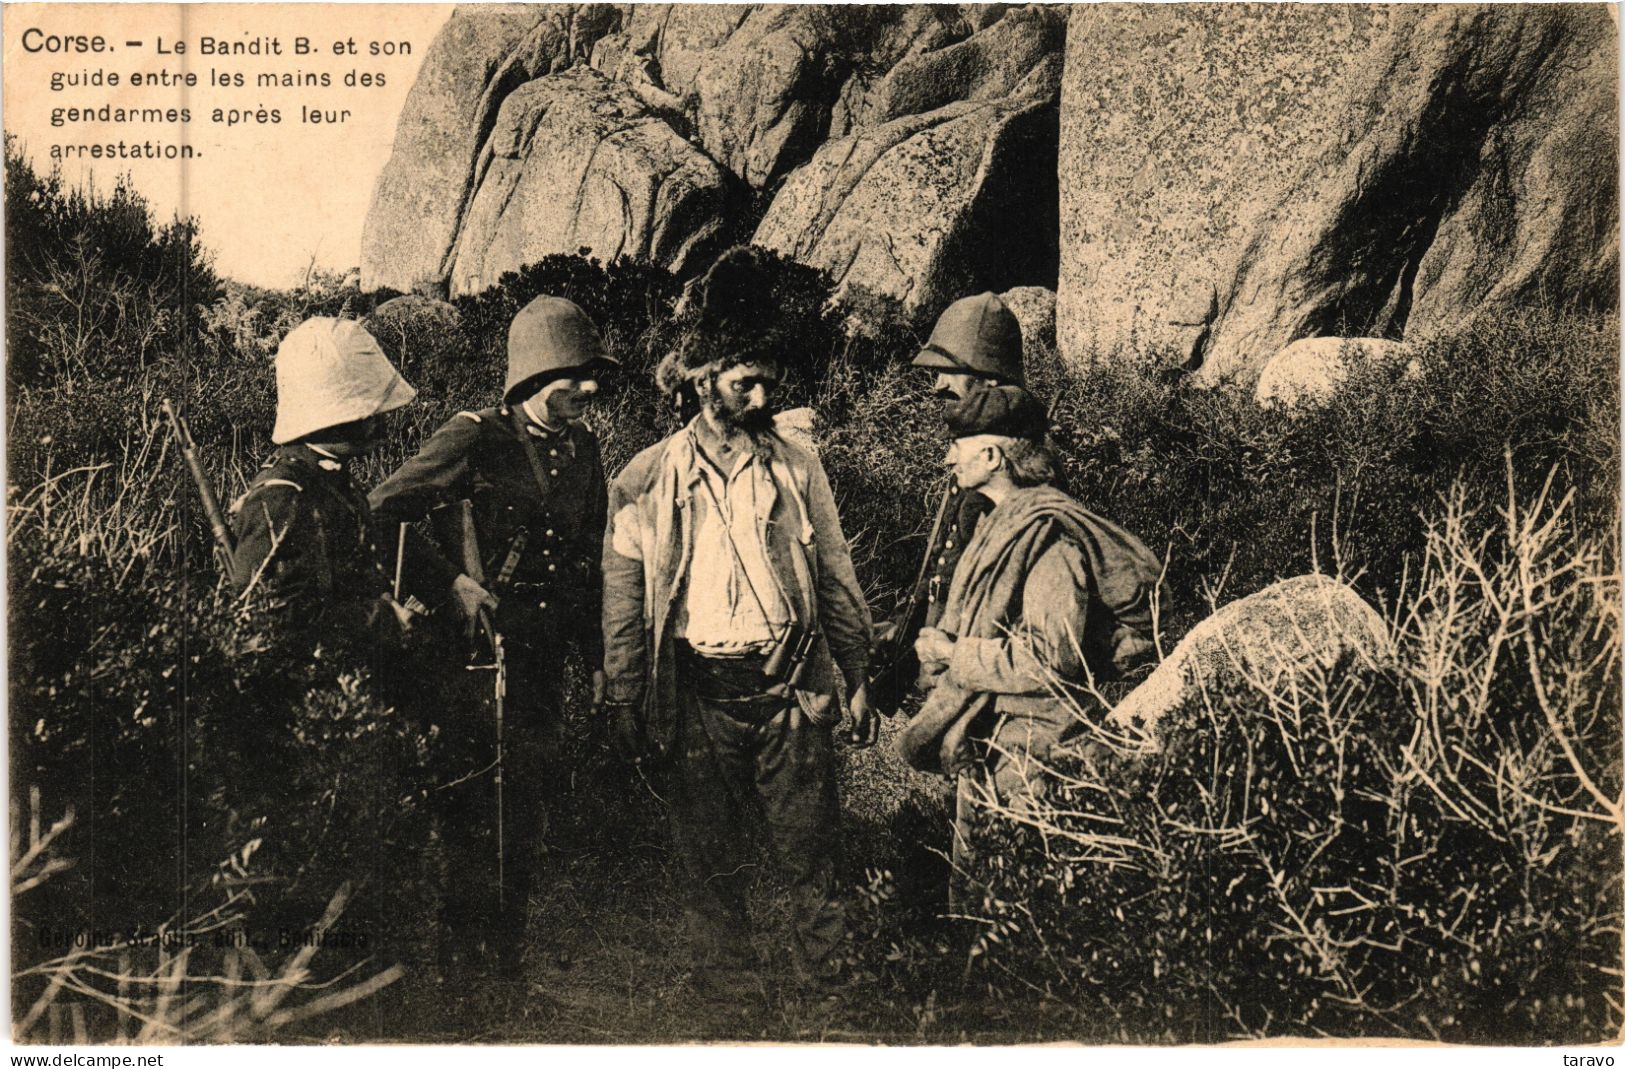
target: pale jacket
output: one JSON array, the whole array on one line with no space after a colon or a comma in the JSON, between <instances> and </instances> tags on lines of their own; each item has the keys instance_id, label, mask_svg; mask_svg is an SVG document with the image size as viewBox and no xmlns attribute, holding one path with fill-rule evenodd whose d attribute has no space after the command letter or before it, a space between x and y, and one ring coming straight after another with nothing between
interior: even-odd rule
<instances>
[{"instance_id":1,"label":"pale jacket","mask_svg":"<svg viewBox=\"0 0 1625 1069\"><path fill-rule=\"evenodd\" d=\"M700 479L692 430L688 427L640 453L614 480L609 490L609 520L604 541L603 636L609 701L640 704L649 743L664 753L675 740L677 708L673 627L693 556L692 500ZM770 436L771 456L768 464L752 463L759 536L797 622L817 634L803 687L794 694L805 715L827 727L839 721L841 685L855 686L865 678L872 628L867 603L856 578L827 477L815 453L775 433Z\"/></svg>"}]
</instances>

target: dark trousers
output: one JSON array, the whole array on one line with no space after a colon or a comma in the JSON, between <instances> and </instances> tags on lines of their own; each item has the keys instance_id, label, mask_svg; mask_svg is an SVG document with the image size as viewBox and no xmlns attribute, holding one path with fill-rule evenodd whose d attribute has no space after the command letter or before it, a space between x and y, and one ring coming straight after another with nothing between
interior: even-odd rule
<instances>
[{"instance_id":1,"label":"dark trousers","mask_svg":"<svg viewBox=\"0 0 1625 1069\"><path fill-rule=\"evenodd\" d=\"M449 749L457 756L442 778L469 777L455 786L435 792L435 814L443 865L441 920L451 950L467 955L479 948L514 962L525 947L527 907L537 855L547 823L548 804L557 800L562 665L559 658L516 643L507 651L508 674L503 727L502 797L500 826L502 878L498 895L498 810L495 768L495 733L492 672L468 672L460 707L450 712Z\"/></svg>"},{"instance_id":2,"label":"dark trousers","mask_svg":"<svg viewBox=\"0 0 1625 1069\"><path fill-rule=\"evenodd\" d=\"M689 933L700 969L733 970L754 965L745 896L755 864L746 821L747 807L761 806L786 883L796 965L815 970L824 965L844 934L844 914L834 892L839 835L832 743L829 731L810 722L792 697L764 695L759 659L707 660L684 650L678 658L682 745L672 772L671 837L681 873Z\"/></svg>"}]
</instances>

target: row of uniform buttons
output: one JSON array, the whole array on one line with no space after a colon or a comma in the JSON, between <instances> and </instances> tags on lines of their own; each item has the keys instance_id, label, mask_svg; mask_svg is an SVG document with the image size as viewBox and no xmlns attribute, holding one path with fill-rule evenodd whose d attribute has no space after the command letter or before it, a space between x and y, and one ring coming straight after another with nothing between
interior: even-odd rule
<instances>
[{"instance_id":1,"label":"row of uniform buttons","mask_svg":"<svg viewBox=\"0 0 1625 1069\"><path fill-rule=\"evenodd\" d=\"M929 586L929 600L934 602L941 600L945 595L943 577L940 573L933 576ZM947 557L945 553L939 555L937 563L940 570L947 565ZM953 550L955 541L951 538L944 541L943 550Z\"/></svg>"},{"instance_id":2,"label":"row of uniform buttons","mask_svg":"<svg viewBox=\"0 0 1625 1069\"><path fill-rule=\"evenodd\" d=\"M526 431L533 437L544 438L548 436L541 429L532 424L526 423ZM549 457L556 461L558 457L558 451L556 447L550 447L548 451ZM549 475L555 477L559 476L559 471L557 467L551 467L549 470Z\"/></svg>"}]
</instances>

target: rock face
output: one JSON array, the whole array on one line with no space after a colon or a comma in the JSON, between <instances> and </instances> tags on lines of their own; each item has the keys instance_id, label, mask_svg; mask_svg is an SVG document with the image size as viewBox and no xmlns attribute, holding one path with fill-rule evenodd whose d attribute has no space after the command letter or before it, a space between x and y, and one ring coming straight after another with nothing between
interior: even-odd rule
<instances>
[{"instance_id":1,"label":"rock face","mask_svg":"<svg viewBox=\"0 0 1625 1069\"><path fill-rule=\"evenodd\" d=\"M1371 5L1083 5L1071 11L1060 134L1062 283L1058 292L1058 334L1063 353L1080 357L1095 346L1108 352L1131 339L1145 348L1188 342L1193 319L1206 312L1211 287L1226 275L1227 263L1304 167L1347 122L1348 62L1386 34L1397 7Z\"/></svg>"},{"instance_id":2,"label":"rock face","mask_svg":"<svg viewBox=\"0 0 1625 1069\"><path fill-rule=\"evenodd\" d=\"M716 164L655 117L625 87L586 67L529 81L506 97L476 168L477 189L467 209L452 256L450 281L453 294L476 292L541 255L588 248L605 260L625 255L685 272L718 245L728 197L726 176Z\"/></svg>"},{"instance_id":3,"label":"rock face","mask_svg":"<svg viewBox=\"0 0 1625 1069\"><path fill-rule=\"evenodd\" d=\"M1002 289L1022 279L1005 274L1039 250L1016 247L999 223L1024 204L1042 213L1048 175L1029 172L1034 148L1043 144L1056 116L1049 98L1059 79L1059 60L1043 66L1013 96L989 102L956 102L923 115L909 115L825 144L806 166L791 174L757 229L753 242L833 273L845 289L857 286L901 300L904 310L928 319L956 297L980 291Z\"/></svg>"},{"instance_id":4,"label":"rock face","mask_svg":"<svg viewBox=\"0 0 1625 1069\"><path fill-rule=\"evenodd\" d=\"M506 95L532 78L568 66L619 18L609 5L512 5L456 9L432 44L400 116L392 156L380 174L364 226L362 244L362 285L368 289L386 287L408 292L423 284L444 286L464 212L475 191L475 165Z\"/></svg>"},{"instance_id":5,"label":"rock face","mask_svg":"<svg viewBox=\"0 0 1625 1069\"><path fill-rule=\"evenodd\" d=\"M1380 670L1390 663L1394 652L1382 617L1352 589L1327 576L1307 575L1284 580L1222 608L1192 629L1162 664L1108 715L1112 724L1133 727L1155 739L1162 719L1188 701L1198 699L1202 689L1236 683L1285 694L1293 679L1329 669L1346 656L1354 656L1357 664Z\"/></svg>"},{"instance_id":6,"label":"rock face","mask_svg":"<svg viewBox=\"0 0 1625 1069\"><path fill-rule=\"evenodd\" d=\"M1401 361L1413 351L1404 343L1378 338L1351 338L1321 337L1300 339L1287 346L1268 360L1261 369L1255 389L1255 398L1262 405L1296 406L1325 400L1331 396L1347 376L1351 364L1367 361Z\"/></svg>"},{"instance_id":7,"label":"rock face","mask_svg":"<svg viewBox=\"0 0 1625 1069\"><path fill-rule=\"evenodd\" d=\"M907 54L876 86L846 102L856 131L824 143L807 165L790 175L756 231L754 242L830 271L847 287L857 286L901 300L904 309L926 320L958 296L1020 284L1051 285L1058 250L1050 241L1058 195L1051 152L1056 142L1064 16L1050 7L1012 9L968 39L940 49Z\"/></svg>"},{"instance_id":8,"label":"rock face","mask_svg":"<svg viewBox=\"0 0 1625 1069\"><path fill-rule=\"evenodd\" d=\"M1255 354L1303 334L1324 333L1341 323L1362 333L1416 338L1468 325L1474 317L1545 294L1588 303L1617 301L1617 31L1604 9L1519 6L1501 8L1447 7L1396 32L1369 91L1358 102L1356 137L1319 163L1320 174L1297 184L1280 212L1246 249L1218 319L1206 358L1218 373L1245 366Z\"/></svg>"},{"instance_id":9,"label":"rock face","mask_svg":"<svg viewBox=\"0 0 1625 1069\"><path fill-rule=\"evenodd\" d=\"M1076 361L1129 345L1170 347L1180 359L1194 354L1208 380L1255 376L1266 358L1294 339L1331 333L1416 338L1540 292L1611 303L1617 286L1617 53L1613 21L1602 7L1244 5L1080 6L1071 15L1062 110L1062 280L1057 297L1061 351Z\"/></svg>"},{"instance_id":10,"label":"rock face","mask_svg":"<svg viewBox=\"0 0 1625 1069\"><path fill-rule=\"evenodd\" d=\"M686 275L696 272L720 237L747 238L755 220L741 193L753 191L773 221L759 238L931 315L963 292L1056 281L1054 150L1065 18L1051 7L997 5L558 5L460 8L435 42L403 113L394 153L376 189L363 240L363 285L408 289L428 283L459 293L492 282L502 270L587 244L597 256L645 255ZM590 163L563 132L614 150ZM603 77L596 85L571 66L589 67Z\"/></svg>"},{"instance_id":11,"label":"rock face","mask_svg":"<svg viewBox=\"0 0 1625 1069\"><path fill-rule=\"evenodd\" d=\"M765 187L802 160L822 138L831 69L826 55L820 9L806 6L752 5L628 5L625 29L598 42L592 64L629 85L644 100L684 119L696 141L717 161L756 190Z\"/></svg>"},{"instance_id":12,"label":"rock face","mask_svg":"<svg viewBox=\"0 0 1625 1069\"><path fill-rule=\"evenodd\" d=\"M1615 22L1601 5L1331 5L1195 3L1171 5L547 4L459 8L432 46L400 120L394 152L376 187L363 238L362 285L461 293L550 252L642 255L692 276L714 248L748 237L900 303L924 326L951 298L1033 285L1055 289L1057 348L1074 364L1135 348L1161 351L1210 381L1255 380L1269 356L1299 338L1337 335L1415 341L1527 302L1618 303L1617 50Z\"/></svg>"}]
</instances>

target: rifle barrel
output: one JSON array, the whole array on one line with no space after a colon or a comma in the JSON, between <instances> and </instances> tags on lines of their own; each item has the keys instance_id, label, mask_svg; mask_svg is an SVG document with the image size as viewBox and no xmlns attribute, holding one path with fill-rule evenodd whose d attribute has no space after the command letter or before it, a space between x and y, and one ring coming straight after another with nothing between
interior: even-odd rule
<instances>
[{"instance_id":1,"label":"rifle barrel","mask_svg":"<svg viewBox=\"0 0 1625 1069\"><path fill-rule=\"evenodd\" d=\"M202 503L204 512L216 545L229 561L235 550L234 538L226 521L208 475L202 464L188 425L166 398L161 401L161 406L170 424L179 449L188 468Z\"/></svg>"}]
</instances>

